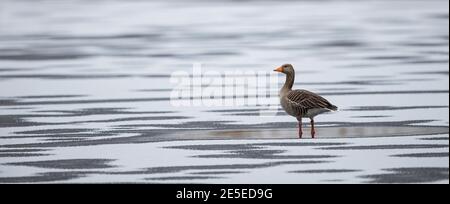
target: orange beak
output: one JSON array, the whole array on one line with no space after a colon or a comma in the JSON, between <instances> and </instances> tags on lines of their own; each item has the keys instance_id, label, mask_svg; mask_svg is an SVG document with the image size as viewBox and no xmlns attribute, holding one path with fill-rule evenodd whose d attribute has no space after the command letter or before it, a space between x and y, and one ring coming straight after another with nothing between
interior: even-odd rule
<instances>
[{"instance_id":1,"label":"orange beak","mask_svg":"<svg viewBox=\"0 0 450 204\"><path fill-rule=\"evenodd\" d=\"M279 67L274 70L273 71L279 72L283 72L283 67Z\"/></svg>"}]
</instances>

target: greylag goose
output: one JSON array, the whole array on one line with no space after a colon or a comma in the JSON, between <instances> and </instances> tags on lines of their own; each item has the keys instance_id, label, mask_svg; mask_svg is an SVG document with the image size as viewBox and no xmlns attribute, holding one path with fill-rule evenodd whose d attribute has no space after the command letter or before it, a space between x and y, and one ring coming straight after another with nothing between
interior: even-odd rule
<instances>
[{"instance_id":1,"label":"greylag goose","mask_svg":"<svg viewBox=\"0 0 450 204\"><path fill-rule=\"evenodd\" d=\"M311 135L313 139L315 136L314 117L320 114L330 111L336 111L337 107L329 102L324 98L312 92L305 90L292 90L293 82L294 84L295 72L293 66L290 64L284 64L273 71L280 72L286 74L286 79L285 83L281 89L279 93L280 101L281 105L286 112L290 115L297 118L298 122L298 135L300 139L303 133L302 130L302 118L310 118L311 124Z\"/></svg>"}]
</instances>

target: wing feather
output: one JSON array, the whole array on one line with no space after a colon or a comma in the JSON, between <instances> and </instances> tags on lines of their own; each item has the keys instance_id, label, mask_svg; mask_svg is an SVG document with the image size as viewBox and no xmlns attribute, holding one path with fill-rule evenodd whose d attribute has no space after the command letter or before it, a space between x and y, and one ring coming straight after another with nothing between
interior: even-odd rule
<instances>
[{"instance_id":1,"label":"wing feather","mask_svg":"<svg viewBox=\"0 0 450 204\"><path fill-rule=\"evenodd\" d=\"M326 108L330 109L333 105L324 98L312 92L304 90L294 90L290 92L289 93L286 97L287 98L289 103L300 108L306 109L321 108Z\"/></svg>"}]
</instances>

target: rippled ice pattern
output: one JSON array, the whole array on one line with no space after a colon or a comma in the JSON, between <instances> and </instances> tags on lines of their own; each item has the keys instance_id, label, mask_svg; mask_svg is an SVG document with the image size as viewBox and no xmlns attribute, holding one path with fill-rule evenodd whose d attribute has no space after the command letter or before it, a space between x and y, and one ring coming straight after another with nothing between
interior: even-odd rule
<instances>
[{"instance_id":1,"label":"rippled ice pattern","mask_svg":"<svg viewBox=\"0 0 450 204\"><path fill-rule=\"evenodd\" d=\"M162 1L77 0L61 1L1 0L0 5L0 179L1 183L57 182L242 183L448 183L449 67L449 6L446 0L370 1L202 1ZM242 102L254 98L255 93L273 96L263 103L232 106L173 107L169 98L175 85L169 81L171 74L178 71L192 72L193 63L201 63L203 70L222 74L227 71L266 72L267 76L277 77L279 81L233 98L233 93L224 91L219 99L209 99L204 101L227 100ZM318 139L295 140L296 120L277 109L269 111L272 116L260 117L260 110L266 110L268 105L278 106L277 92L284 78L271 71L283 63L293 63L297 72L295 87L317 92L339 107L340 111L317 117Z\"/></svg>"}]
</instances>

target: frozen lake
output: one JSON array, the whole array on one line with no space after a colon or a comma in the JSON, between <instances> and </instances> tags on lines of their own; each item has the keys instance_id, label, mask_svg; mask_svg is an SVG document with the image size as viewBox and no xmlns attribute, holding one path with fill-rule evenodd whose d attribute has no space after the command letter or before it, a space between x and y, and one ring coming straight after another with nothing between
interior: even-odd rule
<instances>
[{"instance_id":1,"label":"frozen lake","mask_svg":"<svg viewBox=\"0 0 450 204\"><path fill-rule=\"evenodd\" d=\"M449 2L444 0L422 1L238 1L224 0L212 2L199 0L185 1L142 1L88 0L53 1L1 0L0 5L0 183L50 182L63 183L129 182L158 183L449 183ZM295 87L317 92L339 107L339 111L317 117L317 139L296 139L296 120L280 110L276 92L285 79L271 70L284 63L293 63L297 72ZM184 72L194 76L194 66L201 66L202 73L213 73L208 80L192 81L191 86L203 92L174 99L173 73ZM233 84L233 92L220 84L226 72L233 72L232 78L239 82L255 73L262 73L268 80L261 83ZM201 105L175 106L173 103L192 102L191 97ZM218 93L211 99L207 93Z\"/></svg>"}]
</instances>

